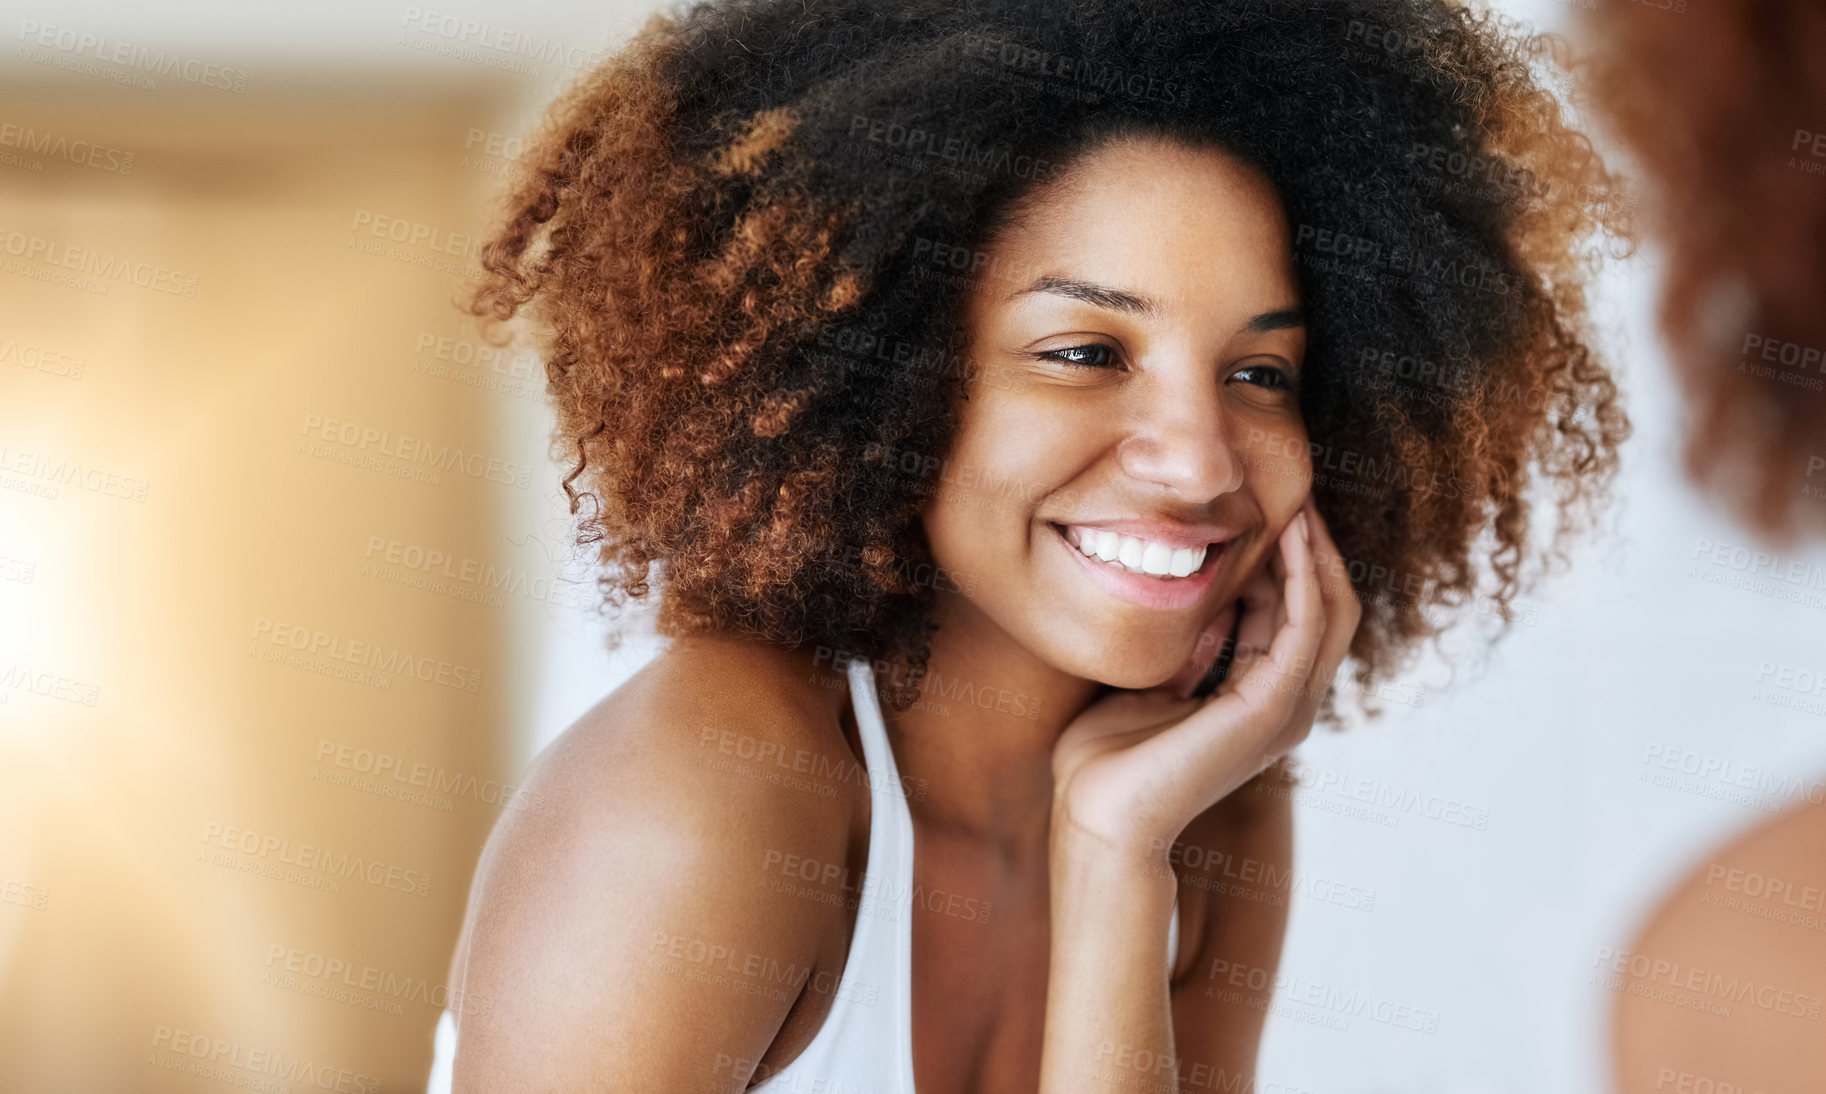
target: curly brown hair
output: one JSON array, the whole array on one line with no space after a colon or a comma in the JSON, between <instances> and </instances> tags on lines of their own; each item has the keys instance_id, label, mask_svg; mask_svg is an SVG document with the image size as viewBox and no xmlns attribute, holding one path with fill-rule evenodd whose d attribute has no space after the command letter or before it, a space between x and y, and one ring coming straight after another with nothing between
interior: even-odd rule
<instances>
[{"instance_id":1,"label":"curly brown hair","mask_svg":"<svg viewBox=\"0 0 1826 1094\"><path fill-rule=\"evenodd\" d=\"M1738 518L1777 539L1826 531L1826 60L1826 7L1792 0L1655 0L1654 4L1611 2L1590 10L1582 28L1592 48L1580 71L1601 120L1644 168L1655 234L1668 256L1658 313L1693 421L1685 439L1685 471Z\"/></svg>"},{"instance_id":2,"label":"curly brown hair","mask_svg":"<svg viewBox=\"0 0 1826 1094\"><path fill-rule=\"evenodd\" d=\"M1360 680L1387 670L1443 624L1429 608L1463 605L1487 584L1506 624L1529 562L1553 556L1610 483L1628 426L1612 379L1588 345L1585 286L1601 236L1630 232L1616 181L1530 71L1555 44L1449 0L884 0L711 0L652 17L630 44L561 96L528 146L469 308L492 326L527 308L541 332L559 439L573 460L563 483L584 544L596 544L607 605L647 596L658 564L663 635L726 627L792 647L810 642L924 669L938 585L918 510L937 480L974 372L958 316L986 240L1064 163L1111 136L1157 133L1223 149L1261 170L1276 186L1293 231L1309 335L1301 402L1317 472L1314 491L1366 606L1352 649ZM1530 544L1534 483L1551 483L1559 516L1551 546ZM911 686L882 691L896 710L917 698Z\"/></svg>"}]
</instances>

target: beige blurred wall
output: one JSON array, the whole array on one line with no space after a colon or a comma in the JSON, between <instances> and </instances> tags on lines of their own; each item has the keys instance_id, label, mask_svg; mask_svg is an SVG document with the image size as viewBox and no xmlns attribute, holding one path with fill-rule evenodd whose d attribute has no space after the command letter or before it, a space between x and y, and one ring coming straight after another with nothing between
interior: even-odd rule
<instances>
[{"instance_id":1,"label":"beige blurred wall","mask_svg":"<svg viewBox=\"0 0 1826 1094\"><path fill-rule=\"evenodd\" d=\"M473 331L452 304L481 215L507 158L474 133L499 134L548 90L478 68L469 80L262 72L242 93L166 79L155 91L21 63L0 88L0 960L0 1086L15 1090L414 1089L423 1086L450 953L475 857L524 759L515 737L514 621L560 610L551 536L528 538L522 518L550 484L526 454L527 424L542 421L541 376L523 354L479 362Z\"/></svg>"}]
</instances>

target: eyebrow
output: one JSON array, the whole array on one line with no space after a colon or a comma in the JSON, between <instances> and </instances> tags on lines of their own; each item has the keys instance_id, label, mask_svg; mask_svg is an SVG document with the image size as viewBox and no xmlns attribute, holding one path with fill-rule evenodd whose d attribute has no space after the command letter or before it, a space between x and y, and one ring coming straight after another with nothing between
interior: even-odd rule
<instances>
[{"instance_id":1,"label":"eyebrow","mask_svg":"<svg viewBox=\"0 0 1826 1094\"><path fill-rule=\"evenodd\" d=\"M1009 295L1006 301L1028 293L1043 292L1064 296L1114 311L1156 318L1163 311L1158 301L1147 295L1072 278L1045 275L1036 279L1032 284ZM1257 314L1240 329L1252 333L1262 333L1305 326L1305 317L1302 308L1295 307Z\"/></svg>"}]
</instances>

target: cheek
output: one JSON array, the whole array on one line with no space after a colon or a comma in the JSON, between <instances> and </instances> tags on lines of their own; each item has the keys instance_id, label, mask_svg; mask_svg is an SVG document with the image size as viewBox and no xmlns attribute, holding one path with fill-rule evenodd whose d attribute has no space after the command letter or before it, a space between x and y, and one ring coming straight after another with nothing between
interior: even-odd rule
<instances>
[{"instance_id":1,"label":"cheek","mask_svg":"<svg viewBox=\"0 0 1826 1094\"><path fill-rule=\"evenodd\" d=\"M950 450L927 483L922 515L935 564L957 573L976 573L995 555L996 538L983 534L986 529L1000 526L1008 508L1008 499L995 489L998 484L1011 481L1017 470L1006 466L1010 456L999 439L1000 429L982 399L974 398L962 409L961 419Z\"/></svg>"},{"instance_id":2,"label":"cheek","mask_svg":"<svg viewBox=\"0 0 1826 1094\"><path fill-rule=\"evenodd\" d=\"M1247 430L1245 443L1239 446L1238 457L1244 465L1247 487L1267 521L1269 533L1276 534L1299 508L1310 491L1313 479L1312 455L1306 432L1301 424L1281 422L1272 426Z\"/></svg>"},{"instance_id":3,"label":"cheek","mask_svg":"<svg viewBox=\"0 0 1826 1094\"><path fill-rule=\"evenodd\" d=\"M1081 429L1064 428L1057 410L1043 405L1045 400L992 389L973 396L965 405L952 448L928 488L928 498L922 509L929 541L938 564L973 571L990 570L1028 549L1027 535L1037 513L1050 503L1065 508L1062 491L1081 467L1080 451L1087 448Z\"/></svg>"},{"instance_id":4,"label":"cheek","mask_svg":"<svg viewBox=\"0 0 1826 1094\"><path fill-rule=\"evenodd\" d=\"M966 510L975 522L1001 527L1028 523L1041 503L1072 475L1073 432L1036 400L1004 395L973 398L936 487L939 503L949 511Z\"/></svg>"}]
</instances>

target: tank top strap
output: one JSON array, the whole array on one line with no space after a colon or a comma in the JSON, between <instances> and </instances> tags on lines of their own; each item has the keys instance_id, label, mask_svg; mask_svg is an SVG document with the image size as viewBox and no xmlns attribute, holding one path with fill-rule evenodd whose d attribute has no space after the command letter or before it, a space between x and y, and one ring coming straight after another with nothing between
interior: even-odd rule
<instances>
[{"instance_id":1,"label":"tank top strap","mask_svg":"<svg viewBox=\"0 0 1826 1094\"><path fill-rule=\"evenodd\" d=\"M882 848L878 838L884 835L883 825L871 824L869 875L880 877L873 864L893 860L896 864L894 876L901 887L895 893L910 908L912 877L912 829L909 811L881 711L874 673L866 660L853 659L847 664L853 707L867 763L873 800L880 805L884 784L893 796L892 807L885 814L894 818L896 830L904 832L904 840L897 839L905 848ZM1167 964L1169 975L1176 964L1181 941L1178 898L1176 894L1168 929ZM903 932L905 945L900 968L911 973L911 937L909 928ZM901 1006L903 1013L911 1014L910 987ZM899 983L910 984L910 976ZM874 815L885 816L880 809Z\"/></svg>"},{"instance_id":2,"label":"tank top strap","mask_svg":"<svg viewBox=\"0 0 1826 1094\"><path fill-rule=\"evenodd\" d=\"M885 1089L913 1094L911 1031L912 937L914 831L906 795L887 732L873 669L867 659L852 657L847 666L853 709L866 761L871 810L868 860L851 959L861 959L861 974L873 978L892 1020L878 1027L888 1038L886 1064L895 1083Z\"/></svg>"},{"instance_id":3,"label":"tank top strap","mask_svg":"<svg viewBox=\"0 0 1826 1094\"><path fill-rule=\"evenodd\" d=\"M876 818L892 819L891 839L888 824L871 823L868 883L894 878L894 897L903 912L911 912L912 889L913 835L909 811L881 711L874 673L866 659L852 659L848 664L852 701L868 768ZM899 932L895 984L897 1010L910 1018L903 1026L909 1074L911 1053L910 1036L911 931L910 920ZM1168 927L1166 966L1170 976L1176 964L1181 941L1178 897L1176 893ZM875 869L878 862L883 864L883 872Z\"/></svg>"},{"instance_id":4,"label":"tank top strap","mask_svg":"<svg viewBox=\"0 0 1826 1094\"><path fill-rule=\"evenodd\" d=\"M912 952L914 832L906 796L886 728L873 669L867 660L851 659L846 669L871 799L868 858L848 955L835 1000L821 1028L797 1058L749 1090L756 1094L915 1094L912 1060ZM1179 944L1179 915L1176 901L1168 931L1168 969L1170 973Z\"/></svg>"},{"instance_id":5,"label":"tank top strap","mask_svg":"<svg viewBox=\"0 0 1826 1094\"><path fill-rule=\"evenodd\" d=\"M904 791L900 783L898 768L888 737L874 674L868 660L853 657L846 666L853 708L868 770L869 786L874 791L888 790L904 798ZM871 827L871 839L875 830Z\"/></svg>"}]
</instances>

